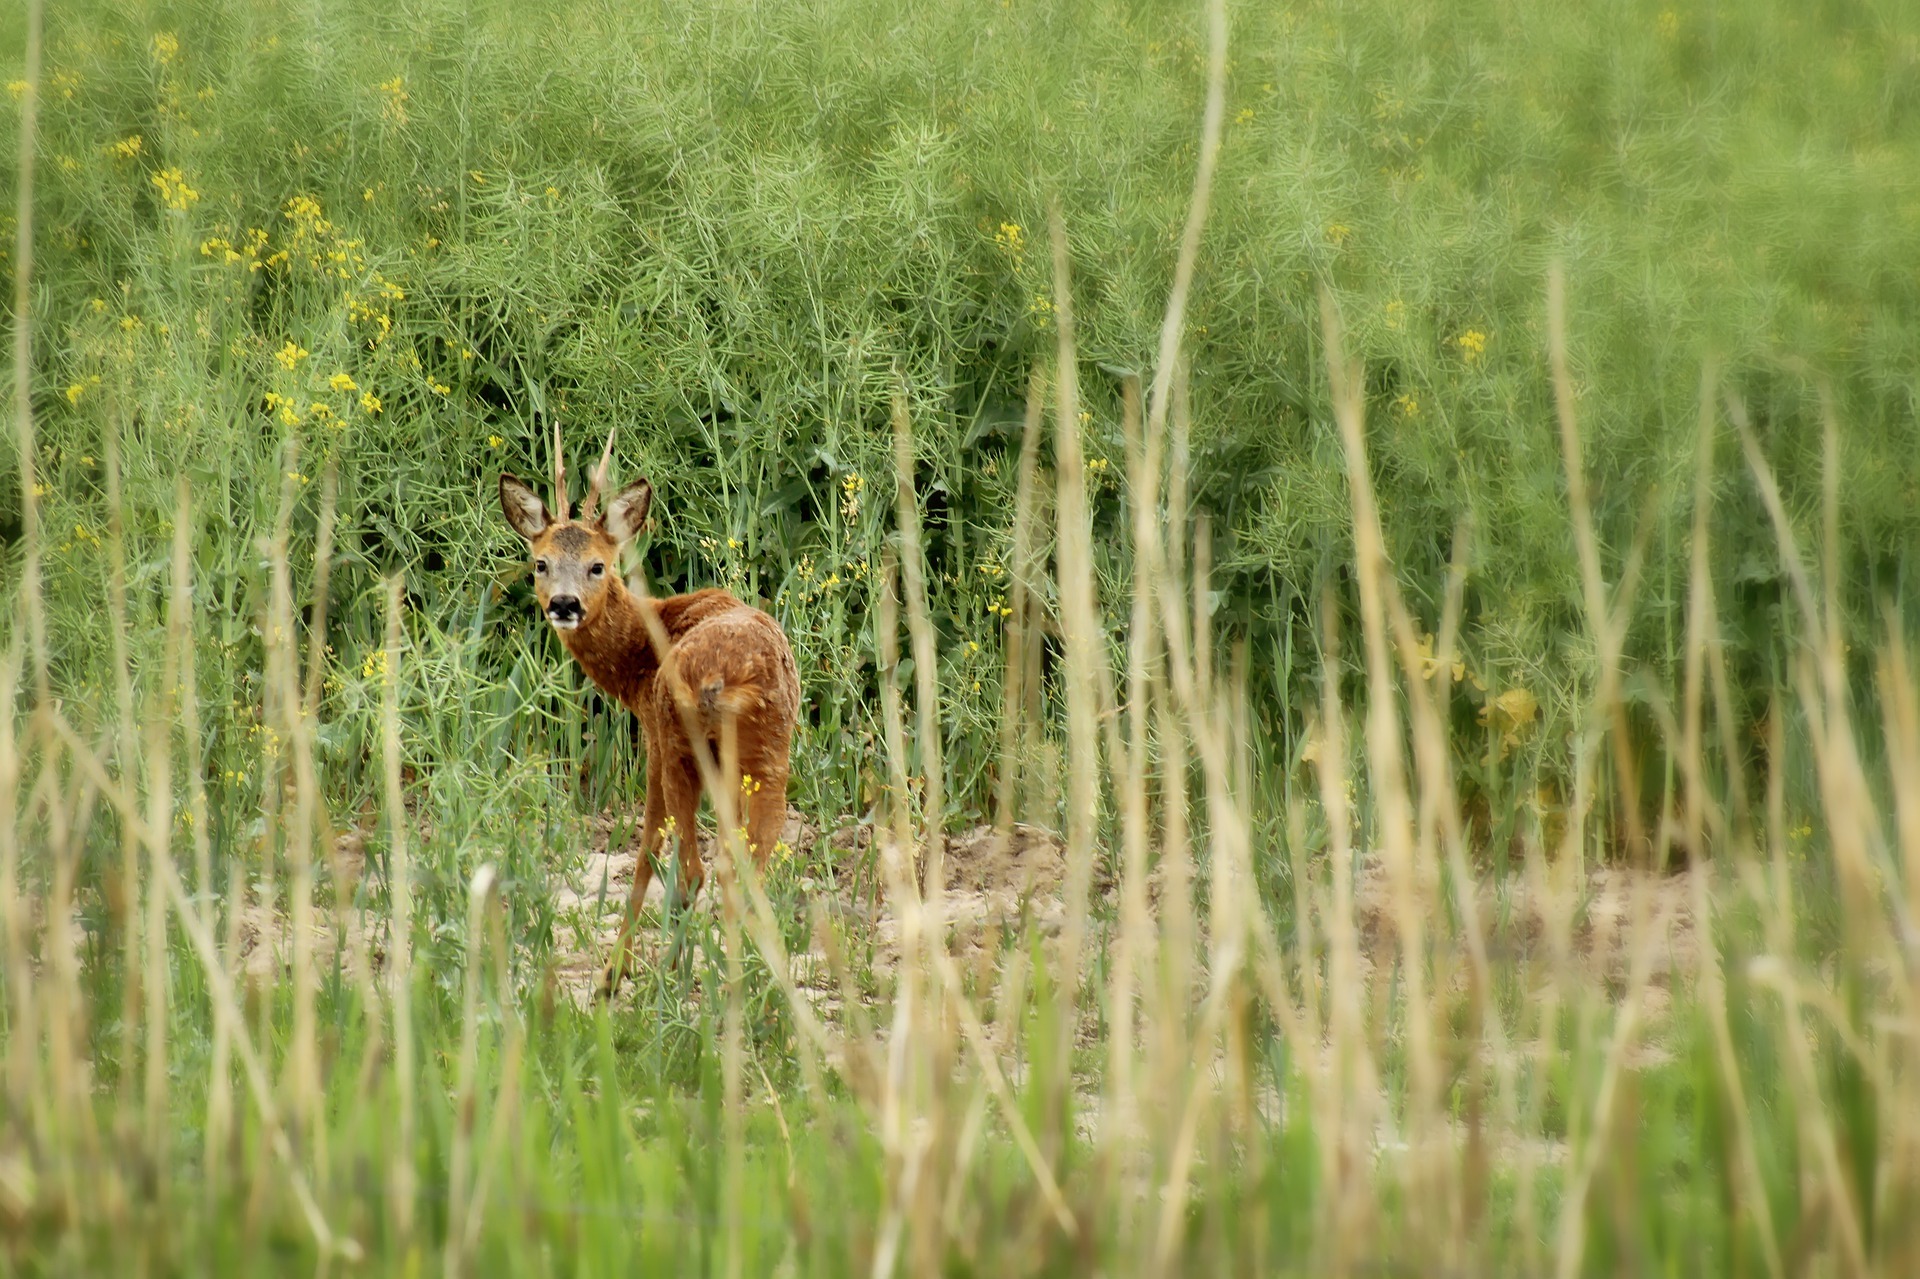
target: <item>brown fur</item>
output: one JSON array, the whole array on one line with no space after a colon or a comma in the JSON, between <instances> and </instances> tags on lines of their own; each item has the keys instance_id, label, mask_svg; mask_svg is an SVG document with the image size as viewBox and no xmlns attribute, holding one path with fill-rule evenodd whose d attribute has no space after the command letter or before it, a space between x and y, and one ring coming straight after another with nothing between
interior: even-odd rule
<instances>
[{"instance_id":1,"label":"brown fur","mask_svg":"<svg viewBox=\"0 0 1920 1279\"><path fill-rule=\"evenodd\" d=\"M738 763L732 782L735 812L743 819L748 849L763 867L784 824L791 738L799 710L799 679L787 640L775 619L722 590L710 588L657 600L633 594L612 570L620 543L645 512L649 493L640 481L615 497L602 521L553 521L520 480L502 476L502 500L510 522L528 539L533 559L547 569L535 576L542 612L549 614L556 579L567 583L581 610L577 626L557 633L590 679L629 708L641 721L647 764L647 790L638 862L619 949L606 973L603 990L611 995L630 961L627 942L654 872L653 856L664 847L669 821L678 840L680 880L690 900L705 877L697 840L696 813L703 788L691 732L705 742L716 765L722 760L730 721ZM645 621L647 608L657 615L667 644L663 663ZM606 565L604 572L589 577L580 566Z\"/></svg>"}]
</instances>

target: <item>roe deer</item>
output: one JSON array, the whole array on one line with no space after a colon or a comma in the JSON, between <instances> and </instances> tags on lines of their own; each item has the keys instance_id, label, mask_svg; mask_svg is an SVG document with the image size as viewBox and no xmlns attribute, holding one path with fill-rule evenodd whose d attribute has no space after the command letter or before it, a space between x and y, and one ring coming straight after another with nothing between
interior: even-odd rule
<instances>
[{"instance_id":1,"label":"roe deer","mask_svg":"<svg viewBox=\"0 0 1920 1279\"><path fill-rule=\"evenodd\" d=\"M553 491L557 517L524 480L501 474L498 491L507 521L530 545L539 607L587 676L636 715L643 729L647 790L635 875L620 936L600 989L609 998L629 968L631 937L669 827L679 841L679 882L690 902L705 876L694 824L703 786L695 755L694 735L705 742L719 764L725 735L733 733L733 811L743 822L748 849L763 868L784 823L790 744L799 709L798 674L787 640L777 621L722 589L705 589L661 599L629 591L616 570L618 550L643 523L653 494L647 479L637 479L612 497L602 517L595 514L612 452L612 433L576 519L570 519L559 433L555 426Z\"/></svg>"}]
</instances>

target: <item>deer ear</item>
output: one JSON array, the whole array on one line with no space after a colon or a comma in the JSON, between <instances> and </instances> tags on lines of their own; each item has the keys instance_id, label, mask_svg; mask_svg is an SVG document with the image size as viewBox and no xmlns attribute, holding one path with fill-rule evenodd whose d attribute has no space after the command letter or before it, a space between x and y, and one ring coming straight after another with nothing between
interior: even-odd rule
<instances>
[{"instance_id":1,"label":"deer ear","mask_svg":"<svg viewBox=\"0 0 1920 1279\"><path fill-rule=\"evenodd\" d=\"M516 476L503 473L499 480L499 491L502 508L508 523L525 539L532 542L549 528L553 521L544 503L533 489Z\"/></svg>"},{"instance_id":2,"label":"deer ear","mask_svg":"<svg viewBox=\"0 0 1920 1279\"><path fill-rule=\"evenodd\" d=\"M602 525L605 531L615 542L623 543L633 536L643 525L651 503L652 491L650 483L643 478L626 486L608 503Z\"/></svg>"}]
</instances>

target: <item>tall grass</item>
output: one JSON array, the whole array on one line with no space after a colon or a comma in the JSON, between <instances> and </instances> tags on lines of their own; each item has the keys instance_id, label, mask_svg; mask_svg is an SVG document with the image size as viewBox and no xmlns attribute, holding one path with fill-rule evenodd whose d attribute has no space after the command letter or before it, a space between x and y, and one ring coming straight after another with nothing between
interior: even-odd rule
<instances>
[{"instance_id":1,"label":"tall grass","mask_svg":"<svg viewBox=\"0 0 1920 1279\"><path fill-rule=\"evenodd\" d=\"M1742 315L1713 312L1727 261L1664 261L1644 294L1613 291L1712 199L1634 183L1697 138L1738 230L1896 205L1907 99L1857 86L1834 49L1789 39L1784 7L1689 15L1629 7L1607 71L1592 27L1489 7L1446 26L1420 5L1242 14L1216 2L1204 13L932 15L863 63L877 9L493 12L409 11L417 46L373 10L212 7L56 30L54 72L27 70L22 112L13 384L20 495L0 683L0 921L6 957L0 1255L10 1270L872 1273L1910 1273L1920 1258L1912 922L1920 903L1920 713L1905 592L1861 568L1903 562L1906 413L1885 389L1902 295L1874 266L1905 214L1854 250L1809 249ZM651 965L611 1009L567 997L553 879L578 867L588 811L629 802L640 763L619 708L596 708L530 616L477 484L561 424L623 416L660 424L620 465L653 473L668 520L636 572L756 593L793 633L811 698L796 800L824 828L863 822L871 842L823 839L762 875L723 842L685 966ZM1809 147L1851 145L1803 118L1801 89L1818 81L1882 147L1810 202L1762 201L1741 161L1799 127ZM1057 828L1061 873L1013 923L969 933L958 859L1047 853L1022 821ZM1817 266L1853 336L1756 373ZM1390 94L1364 70L1408 51L1412 85L1494 59L1459 92ZM1380 132L1332 182L1298 166L1356 127ZM1623 195L1555 187L1606 146ZM1544 99L1506 77L1527 56L1579 75ZM1655 360L1671 303L1715 321ZM1616 256L1578 234L1655 210ZM1459 280L1499 248L1520 251L1481 294ZM1734 55L1795 71L1769 97ZM1554 197L1526 205L1499 184L1545 174ZM1486 457L1434 482L1444 442ZM1689 126L1658 112L1709 83ZM1308 277L1276 303L1247 281Z\"/></svg>"}]
</instances>

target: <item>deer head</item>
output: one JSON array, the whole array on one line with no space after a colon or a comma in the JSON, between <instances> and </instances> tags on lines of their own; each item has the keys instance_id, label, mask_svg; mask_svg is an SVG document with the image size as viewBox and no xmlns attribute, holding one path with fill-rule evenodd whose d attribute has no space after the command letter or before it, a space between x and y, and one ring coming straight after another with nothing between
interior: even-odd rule
<instances>
[{"instance_id":1,"label":"deer head","mask_svg":"<svg viewBox=\"0 0 1920 1279\"><path fill-rule=\"evenodd\" d=\"M556 518L532 487L515 475L502 474L499 481L500 500L508 523L530 544L539 607L557 631L568 632L590 623L599 613L617 576L614 571L620 546L642 525L651 501L652 487L644 477L626 486L609 501L604 515L595 515L611 458L614 435L611 431L577 518L570 519L558 423L554 427L553 501L560 515Z\"/></svg>"}]
</instances>

